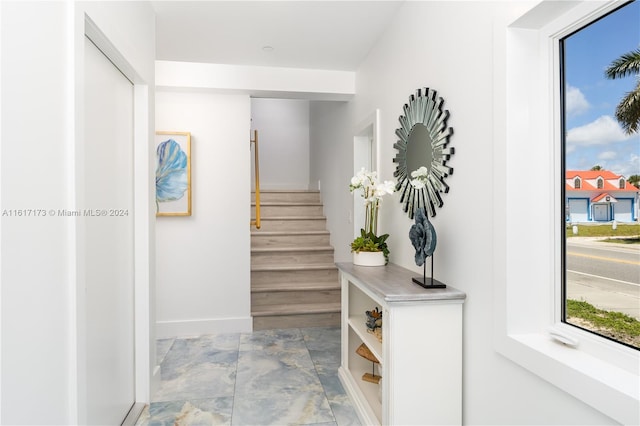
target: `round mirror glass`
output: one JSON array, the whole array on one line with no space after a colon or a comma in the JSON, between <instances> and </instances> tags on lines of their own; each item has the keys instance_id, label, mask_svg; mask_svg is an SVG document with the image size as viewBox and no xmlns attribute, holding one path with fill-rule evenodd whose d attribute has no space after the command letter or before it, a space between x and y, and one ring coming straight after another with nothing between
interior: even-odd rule
<instances>
[{"instance_id":1,"label":"round mirror glass","mask_svg":"<svg viewBox=\"0 0 640 426\"><path fill-rule=\"evenodd\" d=\"M432 217L436 215L436 207L442 207L444 203L441 194L449 192L449 187L445 182L446 177L453 173L453 169L446 164L454 153L454 148L449 146L449 139L454 130L446 125L450 112L441 110L444 101L435 90L426 88L417 90L415 95L411 95L408 103L404 105L403 110L404 114L399 117L400 127L396 131L399 140L393 145L398 151L394 160L397 165L394 174L397 180L396 188L400 194L400 201L405 212L413 219L416 209L423 208Z\"/></svg>"},{"instance_id":2,"label":"round mirror glass","mask_svg":"<svg viewBox=\"0 0 640 426\"><path fill-rule=\"evenodd\" d=\"M407 141L406 154L406 166L409 173L418 169L423 166L430 170L433 157L431 138L426 127L422 123L418 123L412 128Z\"/></svg>"}]
</instances>

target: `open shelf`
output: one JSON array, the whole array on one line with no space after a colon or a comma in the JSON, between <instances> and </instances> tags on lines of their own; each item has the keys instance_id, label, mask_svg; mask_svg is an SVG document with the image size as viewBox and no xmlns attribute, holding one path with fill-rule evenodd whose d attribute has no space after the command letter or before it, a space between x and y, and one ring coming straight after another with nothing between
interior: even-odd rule
<instances>
[{"instance_id":1,"label":"open shelf","mask_svg":"<svg viewBox=\"0 0 640 426\"><path fill-rule=\"evenodd\" d=\"M342 294L342 364L339 370L339 376L363 424L461 424L462 372L462 306L466 295L450 286L445 289L424 289L411 283L413 272L392 264L382 267L362 267L339 263ZM366 312L378 308L382 313L382 343L366 329ZM374 363L355 352L363 342L380 363ZM373 373L382 377L379 385L362 379L365 373Z\"/></svg>"},{"instance_id":2,"label":"open shelf","mask_svg":"<svg viewBox=\"0 0 640 426\"><path fill-rule=\"evenodd\" d=\"M364 315L360 316L353 316L349 317L348 324L349 326L359 338L369 349L373 354L380 362L380 364L383 364L382 347L382 343L378 341L376 337L372 334L368 332L365 323L364 325L365 320Z\"/></svg>"}]
</instances>

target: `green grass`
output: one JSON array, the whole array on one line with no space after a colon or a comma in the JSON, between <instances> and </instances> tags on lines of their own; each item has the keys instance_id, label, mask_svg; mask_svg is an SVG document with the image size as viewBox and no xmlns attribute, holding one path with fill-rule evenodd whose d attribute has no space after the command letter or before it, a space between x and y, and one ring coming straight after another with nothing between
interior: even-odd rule
<instances>
[{"instance_id":1,"label":"green grass","mask_svg":"<svg viewBox=\"0 0 640 426\"><path fill-rule=\"evenodd\" d=\"M636 240L640 238L640 224L617 224L617 229L613 230L611 222L606 224L588 224L590 225L581 224L577 225L578 229L578 234L574 235L571 223L566 225L566 237L635 237Z\"/></svg>"},{"instance_id":2,"label":"green grass","mask_svg":"<svg viewBox=\"0 0 640 426\"><path fill-rule=\"evenodd\" d=\"M579 318L591 324L596 332L608 336L636 347L640 347L640 322L634 318L622 313L613 311L606 311L595 307L587 302L567 299L566 313L569 323L571 318Z\"/></svg>"}]
</instances>

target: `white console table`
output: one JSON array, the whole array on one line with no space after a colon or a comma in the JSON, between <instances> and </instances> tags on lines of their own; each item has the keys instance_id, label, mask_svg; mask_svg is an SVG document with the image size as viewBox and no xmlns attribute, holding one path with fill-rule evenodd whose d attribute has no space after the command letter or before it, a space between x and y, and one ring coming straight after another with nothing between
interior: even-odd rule
<instances>
[{"instance_id":1,"label":"white console table","mask_svg":"<svg viewBox=\"0 0 640 426\"><path fill-rule=\"evenodd\" d=\"M355 266L351 263L338 263L342 288L342 350L339 377L363 423L369 425L397 425L462 424L462 308L466 294L449 286L442 289L425 289L412 282L412 278L421 275L393 264L379 267ZM376 365L376 373L383 377L380 385L361 379L365 373L371 373L373 364L357 354L356 350L363 342L380 362L380 371ZM382 344L374 335L367 332L365 312L376 308L382 310Z\"/></svg>"}]
</instances>

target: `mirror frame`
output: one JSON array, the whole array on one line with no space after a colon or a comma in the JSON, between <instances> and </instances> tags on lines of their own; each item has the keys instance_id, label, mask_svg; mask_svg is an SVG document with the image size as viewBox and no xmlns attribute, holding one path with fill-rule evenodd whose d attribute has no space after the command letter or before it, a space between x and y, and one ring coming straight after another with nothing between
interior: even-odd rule
<instances>
[{"instance_id":1,"label":"mirror frame","mask_svg":"<svg viewBox=\"0 0 640 426\"><path fill-rule=\"evenodd\" d=\"M436 206L440 208L444 205L440 192L449 193L449 187L445 182L446 178L453 173L453 168L446 164L455 152L454 148L449 146L449 139L453 132L453 128L446 126L450 111L442 109L444 101L442 97L437 97L437 91L427 88L416 90L416 94L409 96L409 102L402 107L404 114L399 117L400 127L394 131L399 140L393 145L398 151L393 161L397 166L393 176L397 179L396 190L401 193L400 202L403 206L403 210L413 219L416 209L423 208L433 218L436 214ZM432 163L423 165L428 169L427 181L423 188L418 189L411 186L411 170L407 170L407 145L415 125L422 125L426 127L431 140L423 142L430 145L432 156Z\"/></svg>"}]
</instances>

